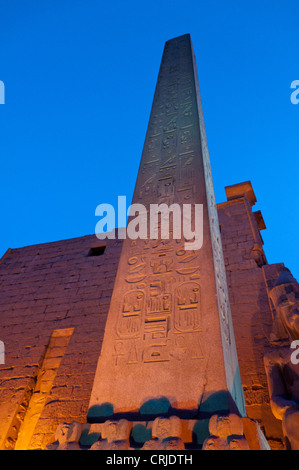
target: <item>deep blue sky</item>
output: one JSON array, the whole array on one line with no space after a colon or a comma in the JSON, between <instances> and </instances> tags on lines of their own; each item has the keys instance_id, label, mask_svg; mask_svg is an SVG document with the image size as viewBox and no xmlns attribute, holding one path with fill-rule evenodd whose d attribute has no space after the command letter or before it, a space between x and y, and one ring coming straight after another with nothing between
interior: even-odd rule
<instances>
[{"instance_id":1,"label":"deep blue sky","mask_svg":"<svg viewBox=\"0 0 299 470\"><path fill-rule=\"evenodd\" d=\"M0 78L6 86L6 104L0 106L1 212L0 256L9 248L92 234L96 225L95 208L100 203L116 204L118 195L126 195L130 204L135 183L161 58L165 41L185 33L191 34L196 56L217 202L226 200L224 186L251 179L258 201L254 209L261 209L268 229L262 232L268 263L284 262L299 280L297 239L298 225L298 202L299 106L291 103L291 82L299 78L298 41L299 0L110 0L0 0Z\"/></svg>"}]
</instances>

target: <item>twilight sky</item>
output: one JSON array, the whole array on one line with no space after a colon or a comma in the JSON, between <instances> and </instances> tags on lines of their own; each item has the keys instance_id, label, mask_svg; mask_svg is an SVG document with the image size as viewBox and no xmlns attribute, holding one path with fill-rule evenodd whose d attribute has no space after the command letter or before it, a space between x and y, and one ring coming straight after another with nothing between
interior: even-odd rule
<instances>
[{"instance_id":1,"label":"twilight sky","mask_svg":"<svg viewBox=\"0 0 299 470\"><path fill-rule=\"evenodd\" d=\"M262 233L268 263L284 262L299 281L297 237L298 219L299 104L291 103L291 82L299 80L298 41L299 0L126 0L26 0L0 0L0 79L5 85L5 104L0 104L1 229L0 234L0 258L7 249L80 236L94 233L96 223L95 208L102 203L116 204L118 195L125 195L129 206L132 197L164 45L166 40L190 32L195 51L217 203L226 201L224 186L251 180L257 199L254 210L261 209L267 228Z\"/></svg>"}]
</instances>

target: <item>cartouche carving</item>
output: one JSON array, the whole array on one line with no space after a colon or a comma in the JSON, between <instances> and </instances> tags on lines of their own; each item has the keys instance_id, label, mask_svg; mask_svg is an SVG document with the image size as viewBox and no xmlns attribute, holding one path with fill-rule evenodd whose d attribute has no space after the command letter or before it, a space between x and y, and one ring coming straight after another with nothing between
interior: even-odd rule
<instances>
[{"instance_id":1,"label":"cartouche carving","mask_svg":"<svg viewBox=\"0 0 299 470\"><path fill-rule=\"evenodd\" d=\"M79 442L82 432L83 424L76 422L71 423L61 423L57 428L55 434L55 439L59 442L58 446L55 450L81 450Z\"/></svg>"}]
</instances>

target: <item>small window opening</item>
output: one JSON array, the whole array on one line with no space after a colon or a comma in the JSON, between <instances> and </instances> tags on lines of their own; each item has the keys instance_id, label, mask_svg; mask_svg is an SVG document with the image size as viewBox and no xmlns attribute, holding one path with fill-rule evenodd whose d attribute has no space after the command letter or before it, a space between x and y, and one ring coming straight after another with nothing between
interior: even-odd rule
<instances>
[{"instance_id":1,"label":"small window opening","mask_svg":"<svg viewBox=\"0 0 299 470\"><path fill-rule=\"evenodd\" d=\"M106 247L107 246L100 246L98 247L94 247L90 248L90 249L87 256L89 257L94 256L100 256L104 254Z\"/></svg>"}]
</instances>

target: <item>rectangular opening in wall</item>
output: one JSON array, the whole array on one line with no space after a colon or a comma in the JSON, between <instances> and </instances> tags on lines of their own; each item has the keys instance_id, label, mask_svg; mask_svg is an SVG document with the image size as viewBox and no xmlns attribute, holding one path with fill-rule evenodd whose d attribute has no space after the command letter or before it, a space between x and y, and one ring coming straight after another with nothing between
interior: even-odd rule
<instances>
[{"instance_id":1,"label":"rectangular opening in wall","mask_svg":"<svg viewBox=\"0 0 299 470\"><path fill-rule=\"evenodd\" d=\"M106 247L105 245L103 246L94 247L90 248L90 249L87 256L89 257L100 256L104 254Z\"/></svg>"}]
</instances>

